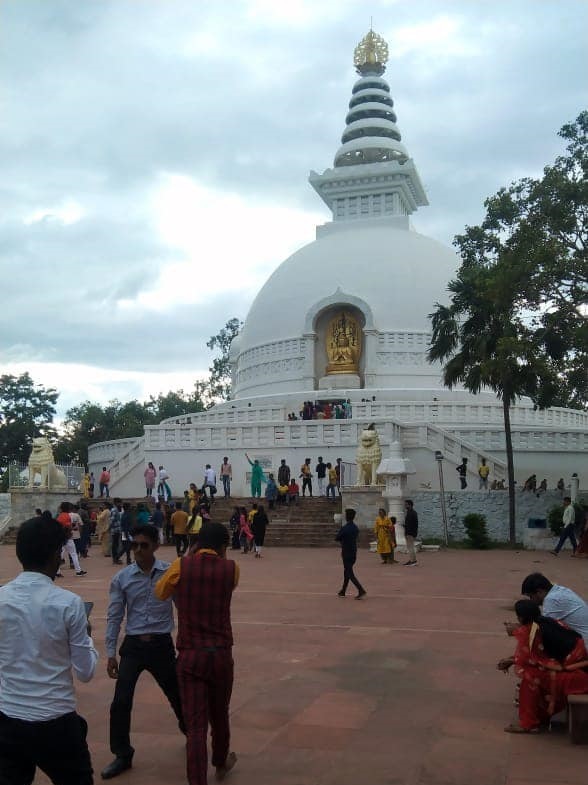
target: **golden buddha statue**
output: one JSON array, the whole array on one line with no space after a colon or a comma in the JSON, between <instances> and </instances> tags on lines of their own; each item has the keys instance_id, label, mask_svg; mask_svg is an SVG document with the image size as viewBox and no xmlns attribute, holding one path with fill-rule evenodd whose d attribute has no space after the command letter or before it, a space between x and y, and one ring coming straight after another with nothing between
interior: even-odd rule
<instances>
[{"instance_id":1,"label":"golden buddha statue","mask_svg":"<svg viewBox=\"0 0 588 785\"><path fill-rule=\"evenodd\" d=\"M326 374L358 374L359 370L360 344L360 330L357 322L349 313L343 312L332 319L328 327L326 339L326 351L329 361L326 368Z\"/></svg>"}]
</instances>

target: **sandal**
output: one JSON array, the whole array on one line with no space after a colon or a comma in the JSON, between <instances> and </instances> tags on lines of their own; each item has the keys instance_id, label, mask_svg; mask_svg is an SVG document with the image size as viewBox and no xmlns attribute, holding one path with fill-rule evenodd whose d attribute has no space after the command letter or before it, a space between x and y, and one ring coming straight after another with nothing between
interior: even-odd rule
<instances>
[{"instance_id":1,"label":"sandal","mask_svg":"<svg viewBox=\"0 0 588 785\"><path fill-rule=\"evenodd\" d=\"M237 755L233 752L229 752L226 760L223 766L216 767L216 779L220 781L224 780L228 774L232 769L235 765L237 761Z\"/></svg>"}]
</instances>

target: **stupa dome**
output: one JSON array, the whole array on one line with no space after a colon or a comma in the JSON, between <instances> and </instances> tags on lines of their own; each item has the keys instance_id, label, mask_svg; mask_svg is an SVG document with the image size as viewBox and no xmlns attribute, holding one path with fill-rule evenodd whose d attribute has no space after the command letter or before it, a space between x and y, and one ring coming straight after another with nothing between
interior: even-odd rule
<instances>
[{"instance_id":1,"label":"stupa dome","mask_svg":"<svg viewBox=\"0 0 588 785\"><path fill-rule=\"evenodd\" d=\"M457 265L457 255L448 247L415 231L362 223L350 224L320 238L298 250L277 268L259 292L250 309L239 340L239 353L260 345L301 336L313 330L312 320L320 310L330 304L361 301L366 312L366 329L375 329L381 332L402 330L430 332L430 324L427 317L433 310L436 302L443 300L448 281L454 276Z\"/></svg>"}]
</instances>

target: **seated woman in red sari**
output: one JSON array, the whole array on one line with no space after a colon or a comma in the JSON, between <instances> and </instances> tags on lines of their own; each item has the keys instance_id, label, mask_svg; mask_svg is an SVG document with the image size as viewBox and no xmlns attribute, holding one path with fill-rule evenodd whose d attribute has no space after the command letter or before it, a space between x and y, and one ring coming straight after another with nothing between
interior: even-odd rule
<instances>
[{"instance_id":1,"label":"seated woman in red sari","mask_svg":"<svg viewBox=\"0 0 588 785\"><path fill-rule=\"evenodd\" d=\"M504 731L512 733L538 733L549 723L550 717L564 709L569 695L588 693L588 655L582 637L564 624L553 619L541 616L539 606L529 600L521 600L515 604L515 612L521 625L511 632L518 642L514 656L500 661L496 667L506 672L514 664L516 673L521 679L519 697L519 724L508 725Z\"/></svg>"}]
</instances>

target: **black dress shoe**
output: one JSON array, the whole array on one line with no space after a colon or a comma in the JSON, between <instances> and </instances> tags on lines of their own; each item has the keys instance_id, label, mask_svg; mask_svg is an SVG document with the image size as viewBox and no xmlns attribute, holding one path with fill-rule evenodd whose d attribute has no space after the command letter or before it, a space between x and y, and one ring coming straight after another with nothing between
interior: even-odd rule
<instances>
[{"instance_id":1,"label":"black dress shoe","mask_svg":"<svg viewBox=\"0 0 588 785\"><path fill-rule=\"evenodd\" d=\"M107 766L101 771L101 776L104 780L113 778L132 767L132 756L127 758L117 757Z\"/></svg>"}]
</instances>

